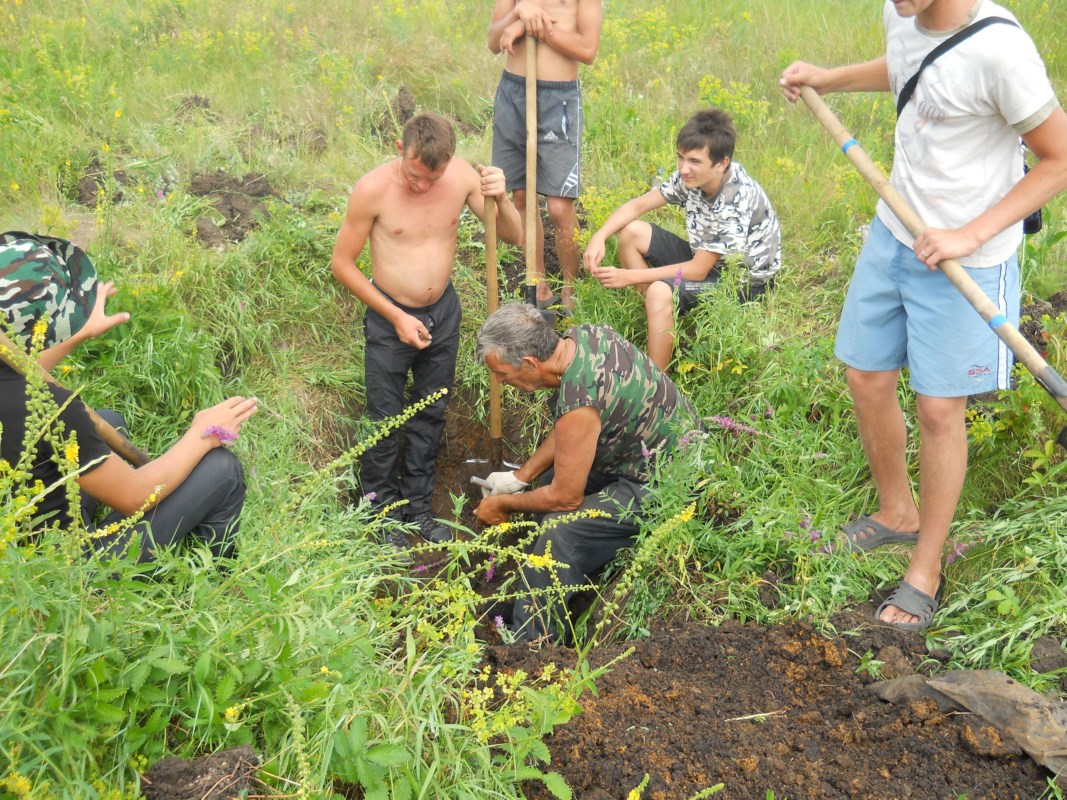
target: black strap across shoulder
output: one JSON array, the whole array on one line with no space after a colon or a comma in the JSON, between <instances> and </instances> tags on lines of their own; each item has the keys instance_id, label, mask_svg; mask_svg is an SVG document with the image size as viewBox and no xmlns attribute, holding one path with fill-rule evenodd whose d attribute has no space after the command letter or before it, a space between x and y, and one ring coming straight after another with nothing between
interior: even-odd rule
<instances>
[{"instance_id":1,"label":"black strap across shoulder","mask_svg":"<svg viewBox=\"0 0 1067 800\"><path fill-rule=\"evenodd\" d=\"M918 69L905 84L898 97L896 112L898 118L911 98L916 88L920 75L926 67L946 52L950 50L961 42L990 25L1002 23L1019 27L1014 21L1003 17L992 16L980 20L959 31L932 49L923 60Z\"/></svg>"}]
</instances>

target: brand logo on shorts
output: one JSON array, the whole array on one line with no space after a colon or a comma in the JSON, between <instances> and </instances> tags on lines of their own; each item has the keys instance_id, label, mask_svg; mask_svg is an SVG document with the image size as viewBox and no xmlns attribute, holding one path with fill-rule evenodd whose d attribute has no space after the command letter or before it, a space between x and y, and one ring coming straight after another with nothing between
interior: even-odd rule
<instances>
[{"instance_id":1,"label":"brand logo on shorts","mask_svg":"<svg viewBox=\"0 0 1067 800\"><path fill-rule=\"evenodd\" d=\"M558 138L553 131L549 131L544 137L543 141L554 141Z\"/></svg>"},{"instance_id":2,"label":"brand logo on shorts","mask_svg":"<svg viewBox=\"0 0 1067 800\"><path fill-rule=\"evenodd\" d=\"M968 370L967 374L969 379L980 379L988 376L993 373L988 366L980 365L972 365Z\"/></svg>"}]
</instances>

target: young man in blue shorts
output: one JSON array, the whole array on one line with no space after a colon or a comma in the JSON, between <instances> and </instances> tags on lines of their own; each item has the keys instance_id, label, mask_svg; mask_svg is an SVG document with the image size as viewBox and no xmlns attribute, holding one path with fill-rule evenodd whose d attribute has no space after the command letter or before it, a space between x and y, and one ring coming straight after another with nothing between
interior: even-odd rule
<instances>
[{"instance_id":1,"label":"young man in blue shorts","mask_svg":"<svg viewBox=\"0 0 1067 800\"><path fill-rule=\"evenodd\" d=\"M488 35L488 46L493 53L507 52L508 60L494 100L493 163L504 170L508 187L525 225L526 177L525 44L531 36L541 45L537 51L537 193L547 197L548 212L553 224L556 252L564 281L561 293L563 305L573 307L573 284L576 279L580 262L575 236L577 225L575 203L580 187L580 150L583 122L577 63L591 64L599 47L602 22L601 0L496 0ZM538 213L534 251L538 306L544 307L553 302L553 292L545 280L543 227ZM528 202L539 202L536 196Z\"/></svg>"},{"instance_id":2,"label":"young man in blue shorts","mask_svg":"<svg viewBox=\"0 0 1067 800\"><path fill-rule=\"evenodd\" d=\"M915 549L902 581L877 611L880 622L917 631L928 627L940 603L942 554L967 468L966 396L1009 386L1011 354L937 267L944 259L957 259L1010 321L1018 321L1020 282L1016 251L1022 238L1021 220L1067 187L1067 117L1058 103L1036 48L1008 11L989 0L892 0L883 7L887 55L869 62L827 69L796 61L783 72L780 83L788 99L795 101L803 84L819 91L891 91L897 96L931 50L957 32L988 17L1003 17L1008 23L990 24L946 51L927 66L897 120L891 182L929 227L916 239L882 202L859 258L841 317L835 352L845 364L860 434L878 494L879 509L845 527L845 545L861 552L889 542L915 542ZM920 432L918 504L913 496L907 472L905 421L896 389L903 366L909 367ZM1037 164L1024 178L1019 137L1037 157Z\"/></svg>"},{"instance_id":3,"label":"young man in blue shorts","mask_svg":"<svg viewBox=\"0 0 1067 800\"><path fill-rule=\"evenodd\" d=\"M601 284L611 289L633 286L643 293L648 323L648 355L659 368L666 371L674 348L674 297L677 293L679 316L697 305L699 294L714 285L721 275L720 259L734 255L745 262L747 286L739 292L742 301L758 297L770 286L781 265L780 226L766 193L733 158L736 134L730 114L717 108L696 112L677 135L678 168L666 182L619 207L590 238L584 257L584 264ZM645 213L669 204L684 207L687 240L639 218ZM607 237L618 234L618 259L622 269L602 265Z\"/></svg>"}]
</instances>

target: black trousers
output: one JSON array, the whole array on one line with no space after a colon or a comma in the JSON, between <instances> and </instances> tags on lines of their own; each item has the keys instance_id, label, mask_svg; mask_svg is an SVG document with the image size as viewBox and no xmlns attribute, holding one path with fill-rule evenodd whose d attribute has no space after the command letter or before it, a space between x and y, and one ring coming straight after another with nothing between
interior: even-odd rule
<instances>
[{"instance_id":1,"label":"black trousers","mask_svg":"<svg viewBox=\"0 0 1067 800\"><path fill-rule=\"evenodd\" d=\"M545 515L541 522L545 529L534 542L530 552L542 557L548 548L556 565L554 570L527 565L521 570L521 580L530 593L517 599L513 611L513 628L520 640L533 640L546 635L555 640L560 640L560 623L566 616L568 602L578 587L587 583L590 575L613 559L618 551L633 544L645 520L642 509L648 490L646 485L627 479L591 473L587 483L585 498L578 511L598 510L607 513L610 517L581 518L559 523L558 518L570 518L574 513ZM541 481L551 480L551 472L544 475ZM560 586L565 587L561 597Z\"/></svg>"},{"instance_id":2,"label":"black trousers","mask_svg":"<svg viewBox=\"0 0 1067 800\"><path fill-rule=\"evenodd\" d=\"M216 448L205 455L185 480L145 515L137 524L118 533L91 539L92 549L117 556L124 555L136 531L141 533L140 564L154 560L156 549L178 543L187 538L205 544L216 557L232 557L235 549L234 541L245 496L245 485L242 467L235 455L223 448ZM82 515L91 530L98 530L125 519L120 512L112 512L97 526L89 525L100 503L94 498L82 492ZM98 414L116 428L125 433L125 421L117 412L102 409Z\"/></svg>"},{"instance_id":3,"label":"black trousers","mask_svg":"<svg viewBox=\"0 0 1067 800\"><path fill-rule=\"evenodd\" d=\"M400 342L392 325L384 317L369 309L364 316L366 409L371 420L378 421L400 414L407 405L418 401L442 388L452 389L458 352L461 315L460 302L450 283L441 298L431 306L415 309L396 304L399 308L421 320L432 335L431 345L421 350ZM412 417L404 427L404 448L401 456L397 431L361 456L361 485L365 493L375 492L375 502L382 505L406 499L408 515L429 511L434 490L436 458L444 429L444 417L450 396L445 395ZM412 378L411 398L405 398L405 388L409 372Z\"/></svg>"}]
</instances>

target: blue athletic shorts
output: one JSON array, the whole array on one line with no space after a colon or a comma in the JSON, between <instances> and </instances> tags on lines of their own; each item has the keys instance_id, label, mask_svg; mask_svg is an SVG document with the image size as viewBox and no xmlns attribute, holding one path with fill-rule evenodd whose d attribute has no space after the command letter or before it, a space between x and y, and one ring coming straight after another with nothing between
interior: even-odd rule
<instances>
[{"instance_id":1,"label":"blue athletic shorts","mask_svg":"<svg viewBox=\"0 0 1067 800\"><path fill-rule=\"evenodd\" d=\"M865 371L886 371L909 367L911 385L916 392L933 397L960 397L1009 387L1012 353L940 270L928 270L909 247L900 243L876 217L857 262L842 312L835 345L835 355L850 367ZM1020 280L1017 257L1013 255L1005 264L986 268L964 268L1002 313L1016 326L1019 318Z\"/></svg>"}]
</instances>

